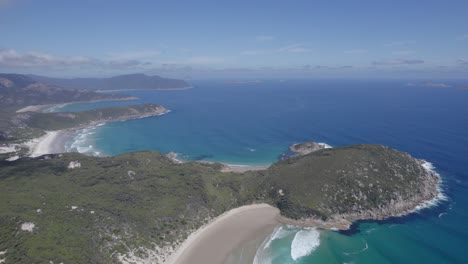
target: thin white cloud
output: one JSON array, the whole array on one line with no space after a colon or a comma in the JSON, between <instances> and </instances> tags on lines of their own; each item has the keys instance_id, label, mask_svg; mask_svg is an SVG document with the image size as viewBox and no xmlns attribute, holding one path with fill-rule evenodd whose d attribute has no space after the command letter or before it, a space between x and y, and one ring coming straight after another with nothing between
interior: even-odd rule
<instances>
[{"instance_id":1,"label":"thin white cloud","mask_svg":"<svg viewBox=\"0 0 468 264\"><path fill-rule=\"evenodd\" d=\"M457 38L463 40L468 40L468 34L464 34L460 36Z\"/></svg>"},{"instance_id":2,"label":"thin white cloud","mask_svg":"<svg viewBox=\"0 0 468 264\"><path fill-rule=\"evenodd\" d=\"M423 83L407 83L406 86L411 87L429 87L434 88L432 87L439 88L448 88L452 87L452 85L445 83L438 83L430 82L427 82Z\"/></svg>"},{"instance_id":3,"label":"thin white cloud","mask_svg":"<svg viewBox=\"0 0 468 264\"><path fill-rule=\"evenodd\" d=\"M11 49L0 49L0 66L5 67L17 68L50 67L79 67L86 66L90 67L125 68L150 65L150 63L137 60L128 59L114 60L103 60L95 58L83 56L59 56L35 51L25 52L21 52Z\"/></svg>"},{"instance_id":4,"label":"thin white cloud","mask_svg":"<svg viewBox=\"0 0 468 264\"><path fill-rule=\"evenodd\" d=\"M252 50L246 50L248 51L243 51L242 50L241 55L257 55L261 52L253 50Z\"/></svg>"},{"instance_id":5,"label":"thin white cloud","mask_svg":"<svg viewBox=\"0 0 468 264\"><path fill-rule=\"evenodd\" d=\"M296 43L298 44L292 44L278 49L277 52L290 52L297 53L310 52L313 50L304 47L304 45L300 43Z\"/></svg>"},{"instance_id":6,"label":"thin white cloud","mask_svg":"<svg viewBox=\"0 0 468 264\"><path fill-rule=\"evenodd\" d=\"M198 56L196 57L192 57L187 59L186 62L188 64L214 64L224 62L224 59L219 57L202 56Z\"/></svg>"},{"instance_id":7,"label":"thin white cloud","mask_svg":"<svg viewBox=\"0 0 468 264\"><path fill-rule=\"evenodd\" d=\"M348 54L363 54L368 53L368 50L364 49L354 49L350 50L346 50L345 53Z\"/></svg>"},{"instance_id":8,"label":"thin white cloud","mask_svg":"<svg viewBox=\"0 0 468 264\"><path fill-rule=\"evenodd\" d=\"M269 41L274 39L274 36L266 35L259 35L254 38L258 41Z\"/></svg>"},{"instance_id":9,"label":"thin white cloud","mask_svg":"<svg viewBox=\"0 0 468 264\"><path fill-rule=\"evenodd\" d=\"M178 51L183 53L187 52L191 52L192 50L188 48L179 48Z\"/></svg>"},{"instance_id":10,"label":"thin white cloud","mask_svg":"<svg viewBox=\"0 0 468 264\"><path fill-rule=\"evenodd\" d=\"M413 54L416 52L409 50L396 50L398 51L393 51L392 54L395 55L406 55Z\"/></svg>"},{"instance_id":11,"label":"thin white cloud","mask_svg":"<svg viewBox=\"0 0 468 264\"><path fill-rule=\"evenodd\" d=\"M397 41L393 42L385 43L384 46L390 47L405 46L410 44L414 44L416 42L412 41Z\"/></svg>"},{"instance_id":12,"label":"thin white cloud","mask_svg":"<svg viewBox=\"0 0 468 264\"><path fill-rule=\"evenodd\" d=\"M464 65L462 66L467 65L468 65L468 59L459 59L456 61L458 65Z\"/></svg>"},{"instance_id":13,"label":"thin white cloud","mask_svg":"<svg viewBox=\"0 0 468 264\"><path fill-rule=\"evenodd\" d=\"M424 60L416 59L405 59L401 60L393 60L375 61L374 60L373 65L378 66L391 66L404 65L423 64L424 62Z\"/></svg>"},{"instance_id":14,"label":"thin white cloud","mask_svg":"<svg viewBox=\"0 0 468 264\"><path fill-rule=\"evenodd\" d=\"M158 50L142 50L140 51L120 52L114 52L109 54L111 59L116 60L125 60L142 59L146 59L156 57L160 55L162 53Z\"/></svg>"}]
</instances>

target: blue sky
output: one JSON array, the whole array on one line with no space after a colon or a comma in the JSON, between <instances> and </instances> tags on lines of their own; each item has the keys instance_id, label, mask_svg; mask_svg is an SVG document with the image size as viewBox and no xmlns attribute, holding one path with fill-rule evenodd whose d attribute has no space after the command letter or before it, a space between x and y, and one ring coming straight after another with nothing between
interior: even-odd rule
<instances>
[{"instance_id":1,"label":"blue sky","mask_svg":"<svg viewBox=\"0 0 468 264\"><path fill-rule=\"evenodd\" d=\"M0 0L0 72L33 73L54 76L103 76L139 72L186 78L411 78L466 78L468 74L468 1L378 1L239 1L161 1L47 0Z\"/></svg>"}]
</instances>

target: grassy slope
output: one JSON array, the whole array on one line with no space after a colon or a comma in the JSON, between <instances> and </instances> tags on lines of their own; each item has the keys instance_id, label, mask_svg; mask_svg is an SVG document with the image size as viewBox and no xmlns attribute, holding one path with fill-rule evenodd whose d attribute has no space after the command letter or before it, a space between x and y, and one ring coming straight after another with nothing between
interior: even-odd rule
<instances>
[{"instance_id":1,"label":"grassy slope","mask_svg":"<svg viewBox=\"0 0 468 264\"><path fill-rule=\"evenodd\" d=\"M58 130L79 127L88 125L94 122L100 122L131 119L153 114L159 111L164 112L164 107L153 104L144 104L140 105L115 107L104 108L86 111L69 113L65 112L57 113L37 113L33 112L21 113L12 113L0 112L0 131L8 132L10 137L6 139L0 139L0 143L10 141L24 141L42 135L44 130Z\"/></svg>"},{"instance_id":2,"label":"grassy slope","mask_svg":"<svg viewBox=\"0 0 468 264\"><path fill-rule=\"evenodd\" d=\"M278 204L285 215L291 218L298 218L306 216L319 216L325 219L335 214L348 214L387 206L391 199L397 200L398 197L409 198L418 190L418 184L421 180L422 168L418 163L407 154L379 145L352 145L354 146L320 150L304 156L296 157L277 163L268 170L269 178L269 185L272 190L282 189L286 195L282 196L276 195Z\"/></svg>"},{"instance_id":3,"label":"grassy slope","mask_svg":"<svg viewBox=\"0 0 468 264\"><path fill-rule=\"evenodd\" d=\"M253 197L241 185L239 180L243 175L228 174L220 173L206 165L195 163L175 165L164 156L153 152L141 152L123 155L112 158L95 158L74 154L67 154L47 160L22 160L10 163L4 161L0 166L0 249L8 249L8 262L18 263L46 262L53 260L76 263L112 262L109 256L116 250L123 252L142 245L150 247L151 240L162 246L173 241L185 239L188 231L199 227L207 218L220 214L229 209L252 201ZM22 222L32 222L36 224L35 232L31 233L17 230ZM80 160L82 168L67 169L69 161ZM236 190L244 189L243 195L239 195ZM72 211L70 206L78 206L78 209ZM41 209L42 213L37 213L36 209Z\"/></svg>"},{"instance_id":4,"label":"grassy slope","mask_svg":"<svg viewBox=\"0 0 468 264\"><path fill-rule=\"evenodd\" d=\"M313 215L325 218L334 213L344 213L361 209L352 207L371 208L388 203L397 192L409 197L414 194L421 168L417 162L406 154L380 146L368 145L358 145L349 147L322 150L308 155L279 162L266 171L250 172L239 174L218 172L219 166L196 163L174 164L163 155L155 152L136 152L113 157L97 158L71 153L60 155L49 155L50 159L23 159L13 162L0 162L0 250L8 250L7 263L42 263L51 260L67 263L110 263L116 260L110 256L117 251L123 253L141 246L153 249L155 243L160 247L169 246L186 238L187 234L205 223L208 218L216 216L232 208L255 202L266 202L279 207L283 215L294 218L304 217ZM20 231L19 226L25 222L32 222L37 225L33 233ZM68 169L68 164L72 161L79 161L82 168ZM360 193L366 194L366 199L356 200L353 196ZM71 206L78 206L74 211ZM280 195L280 188L284 195Z\"/></svg>"}]
</instances>

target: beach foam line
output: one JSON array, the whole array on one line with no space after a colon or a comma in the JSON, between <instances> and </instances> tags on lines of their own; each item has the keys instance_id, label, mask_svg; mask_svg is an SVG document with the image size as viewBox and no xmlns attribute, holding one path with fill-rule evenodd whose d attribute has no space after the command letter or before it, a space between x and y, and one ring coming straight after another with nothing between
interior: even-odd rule
<instances>
[{"instance_id":1,"label":"beach foam line","mask_svg":"<svg viewBox=\"0 0 468 264\"><path fill-rule=\"evenodd\" d=\"M264 249L266 249L270 247L272 242L275 240L283 238L291 234L291 231L287 230L282 226L278 227L277 227L268 240L264 247Z\"/></svg>"},{"instance_id":2,"label":"beach foam line","mask_svg":"<svg viewBox=\"0 0 468 264\"><path fill-rule=\"evenodd\" d=\"M320 232L315 228L309 228L311 229L306 229L298 231L295 236L292 242L291 247L291 258L295 261L303 257L311 254L320 244Z\"/></svg>"},{"instance_id":3,"label":"beach foam line","mask_svg":"<svg viewBox=\"0 0 468 264\"><path fill-rule=\"evenodd\" d=\"M47 131L45 135L41 137L26 143L30 148L30 157L36 157L47 154L52 154L53 150L52 146L54 142L55 138L56 138L60 131Z\"/></svg>"},{"instance_id":4,"label":"beach foam line","mask_svg":"<svg viewBox=\"0 0 468 264\"><path fill-rule=\"evenodd\" d=\"M448 198L444 193L442 188L442 184L443 184L442 178L439 173L435 170L435 166L432 163L425 160L421 160L422 162L421 166L429 173L433 173L439 179L439 183L437 187L438 192L437 196L430 200L426 201L415 207L416 208L410 212L417 212L427 208L430 208L438 205L442 202L448 200Z\"/></svg>"},{"instance_id":5,"label":"beach foam line","mask_svg":"<svg viewBox=\"0 0 468 264\"><path fill-rule=\"evenodd\" d=\"M267 227L276 225L279 214L279 210L267 204L251 204L253 205L242 206L228 211L217 217L191 234L180 246L173 255L170 256L166 264L185 263L222 263L231 251L244 241L254 236L256 232ZM214 246L217 250L213 251Z\"/></svg>"},{"instance_id":6,"label":"beach foam line","mask_svg":"<svg viewBox=\"0 0 468 264\"><path fill-rule=\"evenodd\" d=\"M96 133L96 129L105 124L97 124L93 126L80 129L75 131L72 139L66 150L66 152L73 152L75 151L82 154L86 154L90 155L97 156L101 155L101 151L97 149L92 145L94 144L90 144L89 139L90 136L95 134Z\"/></svg>"},{"instance_id":7,"label":"beach foam line","mask_svg":"<svg viewBox=\"0 0 468 264\"><path fill-rule=\"evenodd\" d=\"M282 225L276 228L275 228L273 232L266 238L258 248L254 257L253 264L272 264L272 257L274 253L271 248L273 241L277 240L282 239L289 236L295 235L298 229L299 228L294 226L288 225Z\"/></svg>"},{"instance_id":8,"label":"beach foam line","mask_svg":"<svg viewBox=\"0 0 468 264\"><path fill-rule=\"evenodd\" d=\"M316 143L324 148L324 149L333 148L332 146L326 143L320 142L318 143Z\"/></svg>"}]
</instances>

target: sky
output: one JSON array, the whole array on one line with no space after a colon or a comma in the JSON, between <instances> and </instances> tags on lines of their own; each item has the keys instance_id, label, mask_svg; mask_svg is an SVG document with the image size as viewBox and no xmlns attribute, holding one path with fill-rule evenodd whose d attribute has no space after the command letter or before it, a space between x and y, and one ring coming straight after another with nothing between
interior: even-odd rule
<instances>
[{"instance_id":1,"label":"sky","mask_svg":"<svg viewBox=\"0 0 468 264\"><path fill-rule=\"evenodd\" d=\"M28 73L59 77L94 77L133 73L143 73L190 79L218 78L223 79L310 78L412 78L424 79L445 78L468 78L468 0L431 1L399 0L389 1L373 0L313 1L240 0L232 1L181 1L137 0L133 1L107 0L0 0L0 72Z\"/></svg>"}]
</instances>

